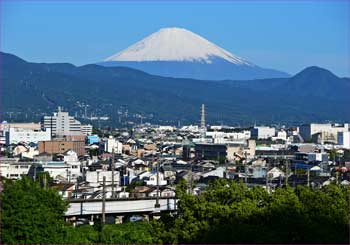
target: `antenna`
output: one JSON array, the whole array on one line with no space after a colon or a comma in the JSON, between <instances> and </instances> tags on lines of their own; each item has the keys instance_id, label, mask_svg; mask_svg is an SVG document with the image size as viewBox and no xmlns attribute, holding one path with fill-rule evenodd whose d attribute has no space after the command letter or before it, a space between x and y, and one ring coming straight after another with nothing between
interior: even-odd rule
<instances>
[{"instance_id":1,"label":"antenna","mask_svg":"<svg viewBox=\"0 0 350 245\"><path fill-rule=\"evenodd\" d=\"M201 109L201 129L205 129L205 123L206 125L205 120L205 106L206 105L202 104Z\"/></svg>"},{"instance_id":2,"label":"antenna","mask_svg":"<svg viewBox=\"0 0 350 245\"><path fill-rule=\"evenodd\" d=\"M201 118L200 125L201 135L202 141L205 137L206 128L205 115L205 106L206 105L202 104L201 109Z\"/></svg>"}]
</instances>

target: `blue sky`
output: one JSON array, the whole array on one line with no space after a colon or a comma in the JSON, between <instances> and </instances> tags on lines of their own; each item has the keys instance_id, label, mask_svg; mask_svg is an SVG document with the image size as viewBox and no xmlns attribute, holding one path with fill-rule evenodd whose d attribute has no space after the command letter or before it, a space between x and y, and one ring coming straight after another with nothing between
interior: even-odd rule
<instances>
[{"instance_id":1,"label":"blue sky","mask_svg":"<svg viewBox=\"0 0 350 245\"><path fill-rule=\"evenodd\" d=\"M315 65L329 69L339 76L350 76L350 34L350 1L298 1L294 2L282 1L252 1L244 2L234 1L212 2L207 1L201 2L197 1L191 2L180 1L174 2L148 1L132 2L110 1L103 2L83 1L72 2L66 1L57 2L49 1L15 1L1 1L1 50L15 54L26 60L36 62L68 62L78 65L97 62L127 47L137 41L163 27L184 27L204 37L210 41L239 56L243 57L260 66L282 70L294 74L308 66Z\"/></svg>"}]
</instances>

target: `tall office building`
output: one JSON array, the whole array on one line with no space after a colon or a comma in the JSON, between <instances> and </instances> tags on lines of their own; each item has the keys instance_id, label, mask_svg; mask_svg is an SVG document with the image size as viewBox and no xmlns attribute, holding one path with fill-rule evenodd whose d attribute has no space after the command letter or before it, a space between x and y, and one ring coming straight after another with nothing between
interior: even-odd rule
<instances>
[{"instance_id":1,"label":"tall office building","mask_svg":"<svg viewBox=\"0 0 350 245\"><path fill-rule=\"evenodd\" d=\"M58 112L54 112L52 116L44 116L42 119L42 127L45 128L50 128L51 130L52 136L59 137L67 136L72 135L82 135L81 127L81 123L73 117L69 116L68 112L63 112L61 108L62 107L58 107Z\"/></svg>"}]
</instances>

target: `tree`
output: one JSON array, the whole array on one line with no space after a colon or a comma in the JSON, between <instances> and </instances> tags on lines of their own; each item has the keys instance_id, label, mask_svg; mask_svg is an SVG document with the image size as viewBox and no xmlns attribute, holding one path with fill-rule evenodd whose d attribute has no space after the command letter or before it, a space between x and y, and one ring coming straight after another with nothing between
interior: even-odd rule
<instances>
[{"instance_id":1,"label":"tree","mask_svg":"<svg viewBox=\"0 0 350 245\"><path fill-rule=\"evenodd\" d=\"M55 190L48 188L45 189L41 187L39 183L35 182L28 178L25 177L17 181L11 181L9 180L4 183L4 189L2 194L1 192L2 206L2 242L10 244L19 244L57 243L61 243L63 240L65 225L63 215L67 207L66 201L65 203L59 194Z\"/></svg>"},{"instance_id":2,"label":"tree","mask_svg":"<svg viewBox=\"0 0 350 245\"><path fill-rule=\"evenodd\" d=\"M158 233L163 243L346 243L348 238L348 230L350 189L347 187L332 185L319 189L311 189L306 187L288 188L278 188L272 194L260 187L248 188L245 184L220 179L210 184L206 192L198 196L193 196L180 191L181 197L178 204L178 215L174 218L162 218L155 225L156 230L164 230Z\"/></svg>"},{"instance_id":3,"label":"tree","mask_svg":"<svg viewBox=\"0 0 350 245\"><path fill-rule=\"evenodd\" d=\"M131 223L129 222L124 224L108 225L104 225L102 231L102 237L101 242L105 244L151 244L157 242L156 238L152 234L152 229L151 225L147 222L139 222Z\"/></svg>"}]
</instances>

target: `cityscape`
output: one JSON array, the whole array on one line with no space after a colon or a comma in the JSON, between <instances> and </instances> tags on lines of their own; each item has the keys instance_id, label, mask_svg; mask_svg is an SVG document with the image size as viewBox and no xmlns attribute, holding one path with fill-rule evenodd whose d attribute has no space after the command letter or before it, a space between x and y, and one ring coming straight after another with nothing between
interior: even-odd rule
<instances>
[{"instance_id":1,"label":"cityscape","mask_svg":"<svg viewBox=\"0 0 350 245\"><path fill-rule=\"evenodd\" d=\"M336 53L350 40L338 28L349 28L349 22L344 21L350 14L348 1L280 2L243 3L234 1L184 3L145 2L139 5L115 1L76 3L64 2L14 2L2 3L2 48L0 54L1 107L0 130L1 221L0 238L1 244L317 244L350 244L350 76L349 58ZM244 58L230 52L232 39L228 33L202 30L214 28L205 11L211 11L221 22L221 18L235 19L231 12L260 13L255 18L268 18L258 8L270 11L273 24L266 19L262 22L276 30L278 18L289 23L276 13L286 8L285 4L298 13L305 25L296 30L311 31L314 21L309 15L311 10L327 30L314 29L314 35L328 35L329 27L346 40L329 39L332 49L323 43L306 45L308 39L290 42L305 49L306 64L293 65L293 54L286 52L291 61L273 61L273 48L269 51L272 57L260 59L256 48ZM109 46L100 49L81 42L89 55L104 50L94 61L79 61L79 44L72 56L64 55L66 41L60 38L62 45L50 52L45 48L56 44L45 31L57 26L64 26L66 22L55 16L66 11L67 20L81 18L80 28L63 27L56 32L71 34L71 40L82 38L90 14L104 23L109 18L119 22L118 53ZM30 28L41 33L16 42L7 28L22 32L26 25L24 19L34 23ZM138 24L142 37L122 28L124 12L133 10L140 16L125 26ZM334 52L338 64L314 53L318 45L327 52ZM27 19L26 9L43 15ZM190 10L196 10L206 17L191 17ZM92 27L97 32L110 31L110 27ZM54 43L40 46L40 36ZM172 13L171 8L184 11L179 13L185 20ZM157 26L157 31L149 32L148 24ZM124 11L116 17L112 10ZM220 46L209 39L216 37ZM323 10L332 13L324 17ZM262 65L251 62L255 58ZM80 16L74 16L79 8ZM162 11L170 15L164 18ZM26 51L31 46L34 51Z\"/></svg>"}]
</instances>

